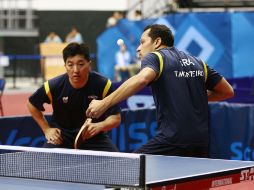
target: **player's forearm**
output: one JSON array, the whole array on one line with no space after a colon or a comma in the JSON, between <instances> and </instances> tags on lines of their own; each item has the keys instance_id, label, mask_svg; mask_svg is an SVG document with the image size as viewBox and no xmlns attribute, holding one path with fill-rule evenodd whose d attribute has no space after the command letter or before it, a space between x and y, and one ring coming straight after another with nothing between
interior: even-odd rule
<instances>
[{"instance_id":1,"label":"player's forearm","mask_svg":"<svg viewBox=\"0 0 254 190\"><path fill-rule=\"evenodd\" d=\"M105 98L103 100L105 104L104 105L108 108L124 100L133 95L143 88L148 84L148 81L138 75L136 75L130 78L126 81L115 91Z\"/></svg>"},{"instance_id":2,"label":"player's forearm","mask_svg":"<svg viewBox=\"0 0 254 190\"><path fill-rule=\"evenodd\" d=\"M102 131L109 131L114 128L119 126L121 122L121 117L120 112L119 114L113 115L112 115L108 117L103 121L102 120L101 124L103 127L102 126Z\"/></svg>"},{"instance_id":3,"label":"player's forearm","mask_svg":"<svg viewBox=\"0 0 254 190\"><path fill-rule=\"evenodd\" d=\"M49 128L49 124L48 123L41 111L40 111L28 101L27 105L28 109L31 114L31 115L33 118L37 123L39 125L43 132Z\"/></svg>"},{"instance_id":4,"label":"player's forearm","mask_svg":"<svg viewBox=\"0 0 254 190\"><path fill-rule=\"evenodd\" d=\"M211 102L218 101L222 101L232 97L231 95L227 94L217 93L213 91L209 91L208 94L208 101Z\"/></svg>"},{"instance_id":5,"label":"player's forearm","mask_svg":"<svg viewBox=\"0 0 254 190\"><path fill-rule=\"evenodd\" d=\"M208 101L222 101L226 99L231 98L234 96L234 91L231 85L230 85L223 77L217 85L216 85L212 91L208 91Z\"/></svg>"}]
</instances>

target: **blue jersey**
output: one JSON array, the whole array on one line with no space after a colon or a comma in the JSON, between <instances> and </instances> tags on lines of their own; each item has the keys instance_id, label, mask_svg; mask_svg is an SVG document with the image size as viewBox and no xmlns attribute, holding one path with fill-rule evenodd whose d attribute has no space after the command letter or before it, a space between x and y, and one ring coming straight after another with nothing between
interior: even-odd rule
<instances>
[{"instance_id":1,"label":"blue jersey","mask_svg":"<svg viewBox=\"0 0 254 190\"><path fill-rule=\"evenodd\" d=\"M156 80L151 83L152 91L156 107L156 111L158 124L157 136L156 137L160 141L169 144L173 144L179 146L208 146L209 137L208 132L208 104L207 89L212 89L222 78L222 76L214 70L210 68L203 62L197 58L180 51L173 47L168 48L164 48L155 53L150 53L142 59L141 66L142 68L149 67L153 69L157 74Z\"/></svg>"},{"instance_id":2,"label":"blue jersey","mask_svg":"<svg viewBox=\"0 0 254 190\"><path fill-rule=\"evenodd\" d=\"M110 80L106 78L95 72L90 72L88 80L86 85L80 89L76 89L72 87L69 81L68 75L64 74L45 82L28 100L39 110L44 111L43 103L52 104L53 109L52 122L57 124L60 127L64 129L73 130L78 129L82 126L86 119L86 115L85 113L92 99L102 99L113 91ZM110 108L105 114L100 117L97 121L103 120L110 115L120 113L120 109L117 105Z\"/></svg>"}]
</instances>

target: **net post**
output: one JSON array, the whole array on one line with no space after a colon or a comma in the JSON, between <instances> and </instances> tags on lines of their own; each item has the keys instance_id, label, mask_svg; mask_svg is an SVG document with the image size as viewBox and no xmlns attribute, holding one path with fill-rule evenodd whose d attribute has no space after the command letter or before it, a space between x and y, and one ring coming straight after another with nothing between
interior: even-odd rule
<instances>
[{"instance_id":1,"label":"net post","mask_svg":"<svg viewBox=\"0 0 254 190\"><path fill-rule=\"evenodd\" d=\"M145 189L146 183L146 159L145 155L140 155L140 177L139 184L141 188L145 190L146 188Z\"/></svg>"}]
</instances>

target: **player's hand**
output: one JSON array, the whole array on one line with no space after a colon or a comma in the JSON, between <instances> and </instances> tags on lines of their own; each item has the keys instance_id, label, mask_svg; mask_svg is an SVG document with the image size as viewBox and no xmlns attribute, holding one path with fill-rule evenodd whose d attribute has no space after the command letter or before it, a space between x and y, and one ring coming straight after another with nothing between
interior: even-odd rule
<instances>
[{"instance_id":1,"label":"player's hand","mask_svg":"<svg viewBox=\"0 0 254 190\"><path fill-rule=\"evenodd\" d=\"M57 128L49 128L44 131L46 139L47 139L47 142L52 144L59 145L63 143L63 140L61 136L61 130Z\"/></svg>"},{"instance_id":2,"label":"player's hand","mask_svg":"<svg viewBox=\"0 0 254 190\"><path fill-rule=\"evenodd\" d=\"M99 123L95 123L90 122L86 123L86 129L84 133L82 134L83 138L84 139L88 139L93 137L99 133L103 128L103 126Z\"/></svg>"},{"instance_id":3,"label":"player's hand","mask_svg":"<svg viewBox=\"0 0 254 190\"><path fill-rule=\"evenodd\" d=\"M86 111L86 116L92 118L99 118L107 109L107 108L103 100L92 100L90 104L89 105L88 109Z\"/></svg>"}]
</instances>

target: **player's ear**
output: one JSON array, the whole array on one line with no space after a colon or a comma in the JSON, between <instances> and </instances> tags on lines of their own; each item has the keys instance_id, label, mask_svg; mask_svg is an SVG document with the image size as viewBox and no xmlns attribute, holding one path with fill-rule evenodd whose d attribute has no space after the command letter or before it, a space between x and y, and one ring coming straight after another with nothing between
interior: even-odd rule
<instances>
[{"instance_id":1,"label":"player's ear","mask_svg":"<svg viewBox=\"0 0 254 190\"><path fill-rule=\"evenodd\" d=\"M160 37L159 37L157 38L156 38L154 42L155 44L155 49L157 50L161 45L162 41Z\"/></svg>"}]
</instances>

